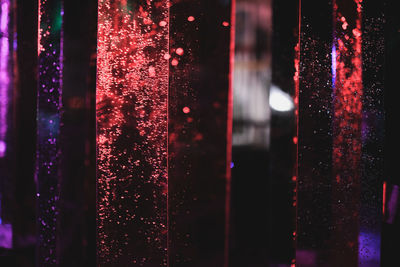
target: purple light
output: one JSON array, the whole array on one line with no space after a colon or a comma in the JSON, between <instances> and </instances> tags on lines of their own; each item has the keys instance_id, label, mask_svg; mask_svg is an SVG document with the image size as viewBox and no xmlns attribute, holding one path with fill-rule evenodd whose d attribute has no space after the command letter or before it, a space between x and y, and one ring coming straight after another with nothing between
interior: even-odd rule
<instances>
[{"instance_id":1,"label":"purple light","mask_svg":"<svg viewBox=\"0 0 400 267\"><path fill-rule=\"evenodd\" d=\"M336 70L337 66L336 61L337 60L336 45L334 44L332 47L332 55L331 53L332 59L332 84L333 88L335 88L336 78ZM333 41L335 42L335 40Z\"/></svg>"},{"instance_id":2,"label":"purple light","mask_svg":"<svg viewBox=\"0 0 400 267\"><path fill-rule=\"evenodd\" d=\"M0 224L0 247L9 249L12 248L12 226L9 224Z\"/></svg>"},{"instance_id":3,"label":"purple light","mask_svg":"<svg viewBox=\"0 0 400 267\"><path fill-rule=\"evenodd\" d=\"M62 105L62 71L63 67L62 62L63 55L62 36L62 0L38 0L39 11L38 20L39 27L38 32L38 86L37 109L37 132L36 173L35 180L37 184L37 203L38 207L37 214L38 235L37 248L37 265L42 266L55 265L57 262L57 223L56 219L58 214L59 184L59 169L60 147L59 142L60 124Z\"/></svg>"},{"instance_id":4,"label":"purple light","mask_svg":"<svg viewBox=\"0 0 400 267\"><path fill-rule=\"evenodd\" d=\"M6 151L6 140L8 125L7 119L8 115L9 101L10 95L9 80L10 82L9 73L9 34L8 30L9 18L9 5L8 1L2 3L1 7L0 20L0 85L0 158L5 157Z\"/></svg>"},{"instance_id":5,"label":"purple light","mask_svg":"<svg viewBox=\"0 0 400 267\"><path fill-rule=\"evenodd\" d=\"M372 232L368 231L362 231L361 229L359 236L359 266L379 266L380 260L380 249L381 241L379 233Z\"/></svg>"},{"instance_id":6,"label":"purple light","mask_svg":"<svg viewBox=\"0 0 400 267\"><path fill-rule=\"evenodd\" d=\"M6 143L4 141L0 140L0 157L4 157L5 156L6 148Z\"/></svg>"},{"instance_id":7,"label":"purple light","mask_svg":"<svg viewBox=\"0 0 400 267\"><path fill-rule=\"evenodd\" d=\"M9 116L12 93L12 88L10 85L10 77L12 74L12 70L10 64L11 57L10 56L10 50L9 42L11 36L9 31L10 1L6 0L1 2L0 13L0 159L7 157L7 140L11 134L7 131L13 127L9 127ZM7 223L7 221L0 217L0 247L9 249L12 248L12 225ZM4 174L0 168L0 180L7 182L8 177L6 168ZM0 192L0 211L3 204L2 201L2 194L5 189L1 189Z\"/></svg>"},{"instance_id":8,"label":"purple light","mask_svg":"<svg viewBox=\"0 0 400 267\"><path fill-rule=\"evenodd\" d=\"M8 14L9 4L6 0L6 2L3 2L2 6L1 4L1 10L0 27L0 31L3 33L8 32Z\"/></svg>"}]
</instances>

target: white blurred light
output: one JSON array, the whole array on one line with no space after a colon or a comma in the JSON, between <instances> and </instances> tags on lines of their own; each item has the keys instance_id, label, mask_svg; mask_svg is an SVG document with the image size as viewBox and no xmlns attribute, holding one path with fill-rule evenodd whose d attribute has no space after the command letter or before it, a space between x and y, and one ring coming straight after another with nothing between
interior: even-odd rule
<instances>
[{"instance_id":1,"label":"white blurred light","mask_svg":"<svg viewBox=\"0 0 400 267\"><path fill-rule=\"evenodd\" d=\"M270 106L273 110L281 112L286 112L290 111L294 109L294 104L291 96L275 86L272 86L270 90L270 95L269 100Z\"/></svg>"}]
</instances>

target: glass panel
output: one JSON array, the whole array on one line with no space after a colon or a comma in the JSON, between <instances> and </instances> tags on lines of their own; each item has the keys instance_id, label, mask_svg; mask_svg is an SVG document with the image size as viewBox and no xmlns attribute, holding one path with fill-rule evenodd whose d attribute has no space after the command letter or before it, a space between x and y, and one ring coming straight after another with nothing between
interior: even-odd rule
<instances>
[{"instance_id":1,"label":"glass panel","mask_svg":"<svg viewBox=\"0 0 400 267\"><path fill-rule=\"evenodd\" d=\"M59 142L62 102L61 104L62 90L62 19L62 0L39 0L38 65L37 127L37 131L36 172L35 179L37 186L37 229L38 233L37 248L37 264L53 266L57 264L57 226L59 187L60 140Z\"/></svg>"},{"instance_id":2,"label":"glass panel","mask_svg":"<svg viewBox=\"0 0 400 267\"><path fill-rule=\"evenodd\" d=\"M271 110L269 104L272 72L271 63L272 55L271 51L272 29L272 1L248 1L238 0L236 6L236 29L233 98L233 133L232 164L231 229L230 266L263 266L269 263L270 221L268 217L270 196L268 192L269 182L269 159L271 120ZM282 92L276 86L272 86L278 95ZM274 101L276 95L272 95L272 100ZM279 103L274 102L280 109Z\"/></svg>"},{"instance_id":3,"label":"glass panel","mask_svg":"<svg viewBox=\"0 0 400 267\"><path fill-rule=\"evenodd\" d=\"M385 116L385 159L384 165L385 173L385 181L383 189L383 213L384 217L382 230L381 267L390 267L393 263L398 261L399 244L400 236L400 206L399 195L400 177L398 174L398 161L397 154L400 148L400 144L398 141L399 134L398 119L398 99L397 95L398 89L398 80L399 76L398 65L400 61L400 30L400 17L397 12L400 8L400 1L385 1L384 13L385 17L385 27L384 35L380 40L384 41L385 56L384 81L384 104L386 113ZM369 43L374 45L374 42Z\"/></svg>"},{"instance_id":4,"label":"glass panel","mask_svg":"<svg viewBox=\"0 0 400 267\"><path fill-rule=\"evenodd\" d=\"M168 48L169 9L167 0L148 1L140 4L135 1L116 1L104 0L99 2L98 37L97 93L96 97L97 107L97 220L98 264L102 266L167 266L167 196L168 192L167 169L168 152L167 147L168 77L169 73Z\"/></svg>"},{"instance_id":5,"label":"glass panel","mask_svg":"<svg viewBox=\"0 0 400 267\"><path fill-rule=\"evenodd\" d=\"M36 236L36 186L34 178L36 169L35 163L37 134L36 127L37 103L37 88L38 84L37 79L38 52L37 48L38 42L38 1L30 1L18 0L13 3L16 5L14 12L15 16L16 44L16 60L14 65L15 85L15 93L14 97L15 109L14 124L15 122L15 161L13 165L15 168L14 187L12 191L15 205L13 215L13 244L14 248L10 254L9 261L10 265L25 266L29 267L35 266Z\"/></svg>"},{"instance_id":6,"label":"glass panel","mask_svg":"<svg viewBox=\"0 0 400 267\"><path fill-rule=\"evenodd\" d=\"M283 1L254 0L250 1L237 1L236 12L237 16L234 85L232 190L230 266L290 266L295 258L293 234L295 230L295 209L293 201L295 185L295 162L296 148L293 140L296 130L295 126L294 81L294 48L297 42L295 33L298 28L298 1Z\"/></svg>"},{"instance_id":7,"label":"glass panel","mask_svg":"<svg viewBox=\"0 0 400 267\"><path fill-rule=\"evenodd\" d=\"M95 254L96 244L96 173L95 168L96 152L95 124L96 55L97 23L97 0L69 0L64 2L63 41L63 102L62 125L60 136L61 141L60 148L62 153L60 190L58 222L59 227L58 234L58 249L59 266L95 266L96 260Z\"/></svg>"},{"instance_id":8,"label":"glass panel","mask_svg":"<svg viewBox=\"0 0 400 267\"><path fill-rule=\"evenodd\" d=\"M232 26L230 1L197 0L193 1L175 1L171 7L170 52L171 58L169 108L169 242L170 266L228 266L227 255L227 238L229 205L230 137L231 118L230 109L230 54Z\"/></svg>"},{"instance_id":9,"label":"glass panel","mask_svg":"<svg viewBox=\"0 0 400 267\"><path fill-rule=\"evenodd\" d=\"M14 94L13 73L14 53L13 40L14 36L13 29L13 2L4 0L0 2L0 249L8 249L12 248L12 224L13 202L12 193L14 169L9 167L13 165L14 155L14 127L13 98Z\"/></svg>"},{"instance_id":10,"label":"glass panel","mask_svg":"<svg viewBox=\"0 0 400 267\"><path fill-rule=\"evenodd\" d=\"M300 68L299 85L299 132L298 141L299 157L297 239L297 263L302 266L379 266L380 258L380 226L383 168L382 148L383 144L382 65L383 49L374 43L382 32L382 6L374 6L367 2L338 0L331 3L313 1L303 2L301 6ZM316 7L320 11L317 15L314 11ZM369 11L376 8L375 13Z\"/></svg>"}]
</instances>

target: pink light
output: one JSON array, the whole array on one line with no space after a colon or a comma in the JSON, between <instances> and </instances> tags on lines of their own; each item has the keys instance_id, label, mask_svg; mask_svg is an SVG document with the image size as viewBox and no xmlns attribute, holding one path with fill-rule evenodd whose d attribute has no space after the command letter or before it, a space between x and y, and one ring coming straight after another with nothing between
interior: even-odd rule
<instances>
[{"instance_id":1,"label":"pink light","mask_svg":"<svg viewBox=\"0 0 400 267\"><path fill-rule=\"evenodd\" d=\"M231 15L230 17L232 26L230 29L230 41L229 76L229 90L228 94L227 117L227 148L226 153L227 157L226 162L226 188L225 211L225 258L224 267L229 267L229 255L230 217L231 211L230 207L231 197L231 182L232 170L231 166L232 162L232 149L233 121L233 84L234 80L235 60L235 45L236 15L236 0L231 0Z\"/></svg>"},{"instance_id":2,"label":"pink light","mask_svg":"<svg viewBox=\"0 0 400 267\"><path fill-rule=\"evenodd\" d=\"M184 54L184 50L181 48L177 48L176 50L176 54L180 56L182 56Z\"/></svg>"},{"instance_id":3,"label":"pink light","mask_svg":"<svg viewBox=\"0 0 400 267\"><path fill-rule=\"evenodd\" d=\"M171 65L173 66L177 66L179 63L179 61L175 58L171 61Z\"/></svg>"},{"instance_id":4,"label":"pink light","mask_svg":"<svg viewBox=\"0 0 400 267\"><path fill-rule=\"evenodd\" d=\"M189 111L191 111L189 107L184 107L182 111L183 111L183 113L187 114L191 112Z\"/></svg>"},{"instance_id":5,"label":"pink light","mask_svg":"<svg viewBox=\"0 0 400 267\"><path fill-rule=\"evenodd\" d=\"M7 146L5 142L7 136L8 124L7 120L10 98L10 77L9 62L10 58L9 45L9 32L8 28L9 24L9 2L3 2L1 6L0 23L0 32L2 36L0 39L0 141L2 144L0 147L0 157L5 157L6 151Z\"/></svg>"},{"instance_id":6,"label":"pink light","mask_svg":"<svg viewBox=\"0 0 400 267\"><path fill-rule=\"evenodd\" d=\"M7 32L8 32L8 17L9 3L7 2L3 2L1 6L1 11L0 26L0 30L2 33Z\"/></svg>"},{"instance_id":7,"label":"pink light","mask_svg":"<svg viewBox=\"0 0 400 267\"><path fill-rule=\"evenodd\" d=\"M6 148L6 143L4 141L0 140L0 157L4 157L5 156Z\"/></svg>"}]
</instances>

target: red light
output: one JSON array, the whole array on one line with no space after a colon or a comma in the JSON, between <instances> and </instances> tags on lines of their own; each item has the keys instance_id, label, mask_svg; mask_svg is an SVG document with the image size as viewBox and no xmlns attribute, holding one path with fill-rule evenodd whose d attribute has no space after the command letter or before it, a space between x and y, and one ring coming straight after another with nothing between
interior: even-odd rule
<instances>
[{"instance_id":1,"label":"red light","mask_svg":"<svg viewBox=\"0 0 400 267\"><path fill-rule=\"evenodd\" d=\"M184 50L181 48L177 48L176 50L176 54L180 56L182 56L184 54Z\"/></svg>"},{"instance_id":2,"label":"red light","mask_svg":"<svg viewBox=\"0 0 400 267\"><path fill-rule=\"evenodd\" d=\"M336 183L346 183L351 179L354 186L358 183L360 178L359 167L361 159L362 99L363 95L362 72L362 54L361 17L361 10L357 9L358 13L355 22L355 27L351 31L347 25L346 18L341 16L339 12L335 14L337 23L345 23L342 25L338 24L335 43L336 50L334 57L334 107L333 130L333 164L335 175ZM361 1L357 1L357 6L361 7ZM347 34L350 30L353 34L353 36Z\"/></svg>"},{"instance_id":3,"label":"red light","mask_svg":"<svg viewBox=\"0 0 400 267\"><path fill-rule=\"evenodd\" d=\"M185 107L182 109L183 113L187 114L190 113L190 108L189 107Z\"/></svg>"},{"instance_id":4,"label":"red light","mask_svg":"<svg viewBox=\"0 0 400 267\"><path fill-rule=\"evenodd\" d=\"M385 217L386 211L386 187L387 185L385 181L383 184L383 197L382 208L382 212Z\"/></svg>"},{"instance_id":5,"label":"red light","mask_svg":"<svg viewBox=\"0 0 400 267\"><path fill-rule=\"evenodd\" d=\"M224 21L222 24L224 27L228 27L229 26L229 22Z\"/></svg>"},{"instance_id":6,"label":"red light","mask_svg":"<svg viewBox=\"0 0 400 267\"><path fill-rule=\"evenodd\" d=\"M171 61L171 65L173 66L177 66L179 63L180 62L176 59L174 59Z\"/></svg>"},{"instance_id":7,"label":"red light","mask_svg":"<svg viewBox=\"0 0 400 267\"><path fill-rule=\"evenodd\" d=\"M156 71L154 67L152 66L150 66L149 69L149 77L155 77L156 75Z\"/></svg>"},{"instance_id":8,"label":"red light","mask_svg":"<svg viewBox=\"0 0 400 267\"><path fill-rule=\"evenodd\" d=\"M192 22L196 19L192 16L189 16L188 19L189 22Z\"/></svg>"},{"instance_id":9,"label":"red light","mask_svg":"<svg viewBox=\"0 0 400 267\"><path fill-rule=\"evenodd\" d=\"M96 102L97 116L97 208L98 265L127 266L135 262L140 265L153 266L165 266L168 261L167 251L168 227L167 207L168 197L168 93L169 71L169 0L128 1L136 4L132 7L127 1L98 0L98 37Z\"/></svg>"}]
</instances>

